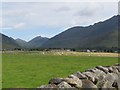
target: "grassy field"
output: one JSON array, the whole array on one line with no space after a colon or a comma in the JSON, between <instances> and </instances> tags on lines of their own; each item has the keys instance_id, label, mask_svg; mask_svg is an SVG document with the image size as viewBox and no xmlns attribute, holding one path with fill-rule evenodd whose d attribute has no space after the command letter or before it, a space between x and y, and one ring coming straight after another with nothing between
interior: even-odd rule
<instances>
[{"instance_id":1,"label":"grassy field","mask_svg":"<svg viewBox=\"0 0 120 90\"><path fill-rule=\"evenodd\" d=\"M6 52L8 53L3 53L3 75L3 79L2 84L3 82L3 88L34 88L44 84L47 84L50 78L55 77L65 77L77 71L84 71L84 70L92 68L98 65L112 65L118 62L118 59L117 54L105 53L87 53L69 52L53 52L55 53L47 52L17 52Z\"/></svg>"}]
</instances>

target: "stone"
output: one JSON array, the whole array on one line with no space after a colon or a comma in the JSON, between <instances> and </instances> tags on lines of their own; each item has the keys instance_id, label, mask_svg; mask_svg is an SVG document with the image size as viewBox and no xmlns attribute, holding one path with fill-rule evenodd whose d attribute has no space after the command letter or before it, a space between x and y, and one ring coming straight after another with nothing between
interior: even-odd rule
<instances>
[{"instance_id":1,"label":"stone","mask_svg":"<svg viewBox=\"0 0 120 90\"><path fill-rule=\"evenodd\" d=\"M113 88L110 81L106 80L106 81L102 87L103 88Z\"/></svg>"},{"instance_id":2,"label":"stone","mask_svg":"<svg viewBox=\"0 0 120 90\"><path fill-rule=\"evenodd\" d=\"M96 69L97 68L92 68L94 69L89 69L84 72L90 72L95 73Z\"/></svg>"},{"instance_id":3,"label":"stone","mask_svg":"<svg viewBox=\"0 0 120 90\"><path fill-rule=\"evenodd\" d=\"M89 71L87 71L87 73L86 72L83 72L88 77L89 80L91 80L95 85L101 78L100 78L101 76L105 76L106 75L106 73L96 68L93 69L90 69ZM104 78L102 77L102 78Z\"/></svg>"},{"instance_id":4,"label":"stone","mask_svg":"<svg viewBox=\"0 0 120 90\"><path fill-rule=\"evenodd\" d=\"M103 80L97 82L96 86L99 88L102 88L104 85L106 81L106 80L103 79Z\"/></svg>"},{"instance_id":5,"label":"stone","mask_svg":"<svg viewBox=\"0 0 120 90\"><path fill-rule=\"evenodd\" d=\"M109 71L107 72L112 73L114 72L112 67L110 67L108 69Z\"/></svg>"},{"instance_id":6,"label":"stone","mask_svg":"<svg viewBox=\"0 0 120 90\"><path fill-rule=\"evenodd\" d=\"M85 75L78 71L78 73L77 71L74 75L80 79L88 79Z\"/></svg>"},{"instance_id":7,"label":"stone","mask_svg":"<svg viewBox=\"0 0 120 90\"><path fill-rule=\"evenodd\" d=\"M109 82L111 85L112 87L112 85L115 81L117 79L117 75L115 78L115 74L109 73L108 73L105 78L108 82L109 80Z\"/></svg>"},{"instance_id":8,"label":"stone","mask_svg":"<svg viewBox=\"0 0 120 90\"><path fill-rule=\"evenodd\" d=\"M43 85L40 87L37 88L45 88L51 90L53 90L53 88L57 88L58 87L54 84L50 84L46 85Z\"/></svg>"},{"instance_id":9,"label":"stone","mask_svg":"<svg viewBox=\"0 0 120 90\"><path fill-rule=\"evenodd\" d=\"M103 71L98 71L100 72L96 72L95 75L95 79L96 81L100 81L104 79L105 79L106 75Z\"/></svg>"},{"instance_id":10,"label":"stone","mask_svg":"<svg viewBox=\"0 0 120 90\"><path fill-rule=\"evenodd\" d=\"M87 70L84 72L79 72L79 71L75 73L70 75L66 78L53 78L50 80L48 85L44 85L40 87L37 88L41 88L39 89L44 90L44 88L48 90L68 90L66 89L77 90L81 89L86 90L84 89L88 90L89 89L94 90L92 89L99 90L105 90L103 89L112 90L120 90L120 66L119 66L120 64L117 64L113 66L98 66L95 68Z\"/></svg>"},{"instance_id":11,"label":"stone","mask_svg":"<svg viewBox=\"0 0 120 90\"><path fill-rule=\"evenodd\" d=\"M58 88L72 88L67 82L63 81L59 84L58 83Z\"/></svg>"},{"instance_id":12,"label":"stone","mask_svg":"<svg viewBox=\"0 0 120 90\"><path fill-rule=\"evenodd\" d=\"M61 78L52 78L49 82L49 84L56 84L56 85L62 82L63 79Z\"/></svg>"},{"instance_id":13,"label":"stone","mask_svg":"<svg viewBox=\"0 0 120 90\"><path fill-rule=\"evenodd\" d=\"M116 65L109 67L108 68L110 73L116 73L120 72L120 68L119 64L116 64Z\"/></svg>"},{"instance_id":14,"label":"stone","mask_svg":"<svg viewBox=\"0 0 120 90\"><path fill-rule=\"evenodd\" d=\"M83 79L82 82L82 88L96 88L98 87L94 84L92 84L94 83L89 80L85 79Z\"/></svg>"},{"instance_id":15,"label":"stone","mask_svg":"<svg viewBox=\"0 0 120 90\"><path fill-rule=\"evenodd\" d=\"M114 70L115 68L117 72L120 72L120 66L113 66Z\"/></svg>"},{"instance_id":16,"label":"stone","mask_svg":"<svg viewBox=\"0 0 120 90\"><path fill-rule=\"evenodd\" d=\"M114 77L112 73L109 73L103 76L101 75L99 76L99 80L96 85L97 85L98 88L113 88L113 84L115 81L115 75Z\"/></svg>"},{"instance_id":17,"label":"stone","mask_svg":"<svg viewBox=\"0 0 120 90\"><path fill-rule=\"evenodd\" d=\"M73 88L73 86L77 88L81 88L82 86L82 82L78 77L74 76L71 78L65 78L64 81L71 85Z\"/></svg>"},{"instance_id":18,"label":"stone","mask_svg":"<svg viewBox=\"0 0 120 90\"><path fill-rule=\"evenodd\" d=\"M91 72L87 71L88 72L83 72L83 73L87 78L93 82L95 81L95 74Z\"/></svg>"},{"instance_id":19,"label":"stone","mask_svg":"<svg viewBox=\"0 0 120 90\"><path fill-rule=\"evenodd\" d=\"M118 83L115 81L112 85L113 87L118 88Z\"/></svg>"},{"instance_id":20,"label":"stone","mask_svg":"<svg viewBox=\"0 0 120 90\"><path fill-rule=\"evenodd\" d=\"M105 75L106 73L96 68L93 69L93 70L96 76L100 75L101 74Z\"/></svg>"},{"instance_id":21,"label":"stone","mask_svg":"<svg viewBox=\"0 0 120 90\"><path fill-rule=\"evenodd\" d=\"M106 75L104 75L100 74L98 77L98 81L105 80Z\"/></svg>"},{"instance_id":22,"label":"stone","mask_svg":"<svg viewBox=\"0 0 120 90\"><path fill-rule=\"evenodd\" d=\"M117 67L118 72L120 72L120 66Z\"/></svg>"},{"instance_id":23,"label":"stone","mask_svg":"<svg viewBox=\"0 0 120 90\"><path fill-rule=\"evenodd\" d=\"M108 68L101 66L97 66L96 68L103 71L103 72L108 73L109 69L108 71Z\"/></svg>"},{"instance_id":24,"label":"stone","mask_svg":"<svg viewBox=\"0 0 120 90\"><path fill-rule=\"evenodd\" d=\"M117 82L118 87L120 90L120 73L118 73L118 79L116 80Z\"/></svg>"},{"instance_id":25,"label":"stone","mask_svg":"<svg viewBox=\"0 0 120 90\"><path fill-rule=\"evenodd\" d=\"M112 66L113 72L114 73L119 73L118 68L117 70L116 66Z\"/></svg>"},{"instance_id":26,"label":"stone","mask_svg":"<svg viewBox=\"0 0 120 90\"><path fill-rule=\"evenodd\" d=\"M68 78L78 78L76 76L72 74L73 75L69 75Z\"/></svg>"}]
</instances>

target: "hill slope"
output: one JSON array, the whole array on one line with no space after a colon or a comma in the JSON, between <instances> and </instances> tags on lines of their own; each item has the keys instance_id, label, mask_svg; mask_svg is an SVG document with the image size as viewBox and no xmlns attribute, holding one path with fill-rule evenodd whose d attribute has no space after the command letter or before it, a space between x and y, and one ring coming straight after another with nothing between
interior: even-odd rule
<instances>
[{"instance_id":1,"label":"hill slope","mask_svg":"<svg viewBox=\"0 0 120 90\"><path fill-rule=\"evenodd\" d=\"M49 38L38 36L34 38L27 43L29 48L38 48L49 39Z\"/></svg>"},{"instance_id":2,"label":"hill slope","mask_svg":"<svg viewBox=\"0 0 120 90\"><path fill-rule=\"evenodd\" d=\"M2 49L5 49L9 50L17 48L23 48L27 49L34 48L39 48L42 44L48 40L48 38L39 36L34 38L28 42L25 41L21 39L16 39L16 40L12 38L0 33L0 35L2 39L0 41L0 46L2 46Z\"/></svg>"},{"instance_id":3,"label":"hill slope","mask_svg":"<svg viewBox=\"0 0 120 90\"><path fill-rule=\"evenodd\" d=\"M0 41L0 45L2 45L2 49L12 49L19 48L20 47L14 39L5 35L0 33L1 38L2 36L2 41Z\"/></svg>"},{"instance_id":4,"label":"hill slope","mask_svg":"<svg viewBox=\"0 0 120 90\"><path fill-rule=\"evenodd\" d=\"M43 44L42 48L87 48L104 47L110 48L113 47L118 47L118 18L120 22L119 14L118 16L117 14L117 16L115 16L103 22L96 23L96 24L85 27L82 27L78 26L70 28L67 30L57 35L50 39L44 44Z\"/></svg>"},{"instance_id":5,"label":"hill slope","mask_svg":"<svg viewBox=\"0 0 120 90\"><path fill-rule=\"evenodd\" d=\"M21 39L16 39L17 44L22 48L27 48L28 44L27 42Z\"/></svg>"}]
</instances>

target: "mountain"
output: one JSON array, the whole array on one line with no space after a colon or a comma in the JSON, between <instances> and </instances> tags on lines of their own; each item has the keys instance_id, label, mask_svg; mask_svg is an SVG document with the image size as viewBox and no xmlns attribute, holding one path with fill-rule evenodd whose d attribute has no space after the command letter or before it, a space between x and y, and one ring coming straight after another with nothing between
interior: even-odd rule
<instances>
[{"instance_id":1,"label":"mountain","mask_svg":"<svg viewBox=\"0 0 120 90\"><path fill-rule=\"evenodd\" d=\"M21 47L23 48L27 48L28 44L27 42L23 40L18 38L19 39L16 39L17 44Z\"/></svg>"},{"instance_id":2,"label":"mountain","mask_svg":"<svg viewBox=\"0 0 120 90\"><path fill-rule=\"evenodd\" d=\"M20 47L14 39L5 35L0 33L1 40L0 41L0 46L2 46L2 49L12 49L19 48Z\"/></svg>"},{"instance_id":3,"label":"mountain","mask_svg":"<svg viewBox=\"0 0 120 90\"><path fill-rule=\"evenodd\" d=\"M39 36L34 38L28 42L24 41L25 40L17 39L15 40L12 38L0 33L0 37L2 38L0 41L0 46L4 46L1 48L6 49L24 48L73 48L78 49L95 48L107 48L118 47L118 34L120 34L118 31L120 29L120 25L117 24L119 24L118 21L120 21L120 16L118 15L116 16L114 16L111 18L102 22L94 23L96 24L85 27L77 26L70 28L59 34L49 39L49 38Z\"/></svg>"},{"instance_id":4,"label":"mountain","mask_svg":"<svg viewBox=\"0 0 120 90\"><path fill-rule=\"evenodd\" d=\"M42 44L46 42L49 38L45 37L38 36L34 38L28 42L28 47L31 48L37 48L41 47Z\"/></svg>"},{"instance_id":5,"label":"mountain","mask_svg":"<svg viewBox=\"0 0 120 90\"><path fill-rule=\"evenodd\" d=\"M19 39L14 39L5 35L0 33L0 38L1 36L0 42L0 46L3 46L0 48L9 50L13 49L18 48L30 49L31 48L39 48L42 44L48 40L48 38L39 36L34 38L28 42L27 42L23 40L18 38Z\"/></svg>"},{"instance_id":6,"label":"mountain","mask_svg":"<svg viewBox=\"0 0 120 90\"><path fill-rule=\"evenodd\" d=\"M53 37L46 42L42 45L42 48L96 48L100 47L99 48L103 47L108 48L114 47L118 47L118 21L120 21L120 16L118 15L116 16L114 16L111 18L102 22L94 23L96 24L85 27L78 26L70 28L59 34Z\"/></svg>"}]
</instances>

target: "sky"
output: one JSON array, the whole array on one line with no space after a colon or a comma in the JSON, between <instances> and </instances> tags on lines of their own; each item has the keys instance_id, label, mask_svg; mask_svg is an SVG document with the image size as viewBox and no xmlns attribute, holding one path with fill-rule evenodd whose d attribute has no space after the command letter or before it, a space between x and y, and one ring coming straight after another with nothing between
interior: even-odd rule
<instances>
[{"instance_id":1,"label":"sky","mask_svg":"<svg viewBox=\"0 0 120 90\"><path fill-rule=\"evenodd\" d=\"M112 17L113 16L118 14L118 2L107 2L109 1L103 2L99 2L97 1L91 2L49 2L9 2L5 1L7 2L2 2L2 5L0 5L0 11L2 11L2 14L0 14L0 32L6 35L15 38L13 39L19 38L28 41L37 36L48 37L50 38L60 33L61 32L66 30L71 27L78 26L87 26L92 25L100 21L103 21Z\"/></svg>"}]
</instances>

